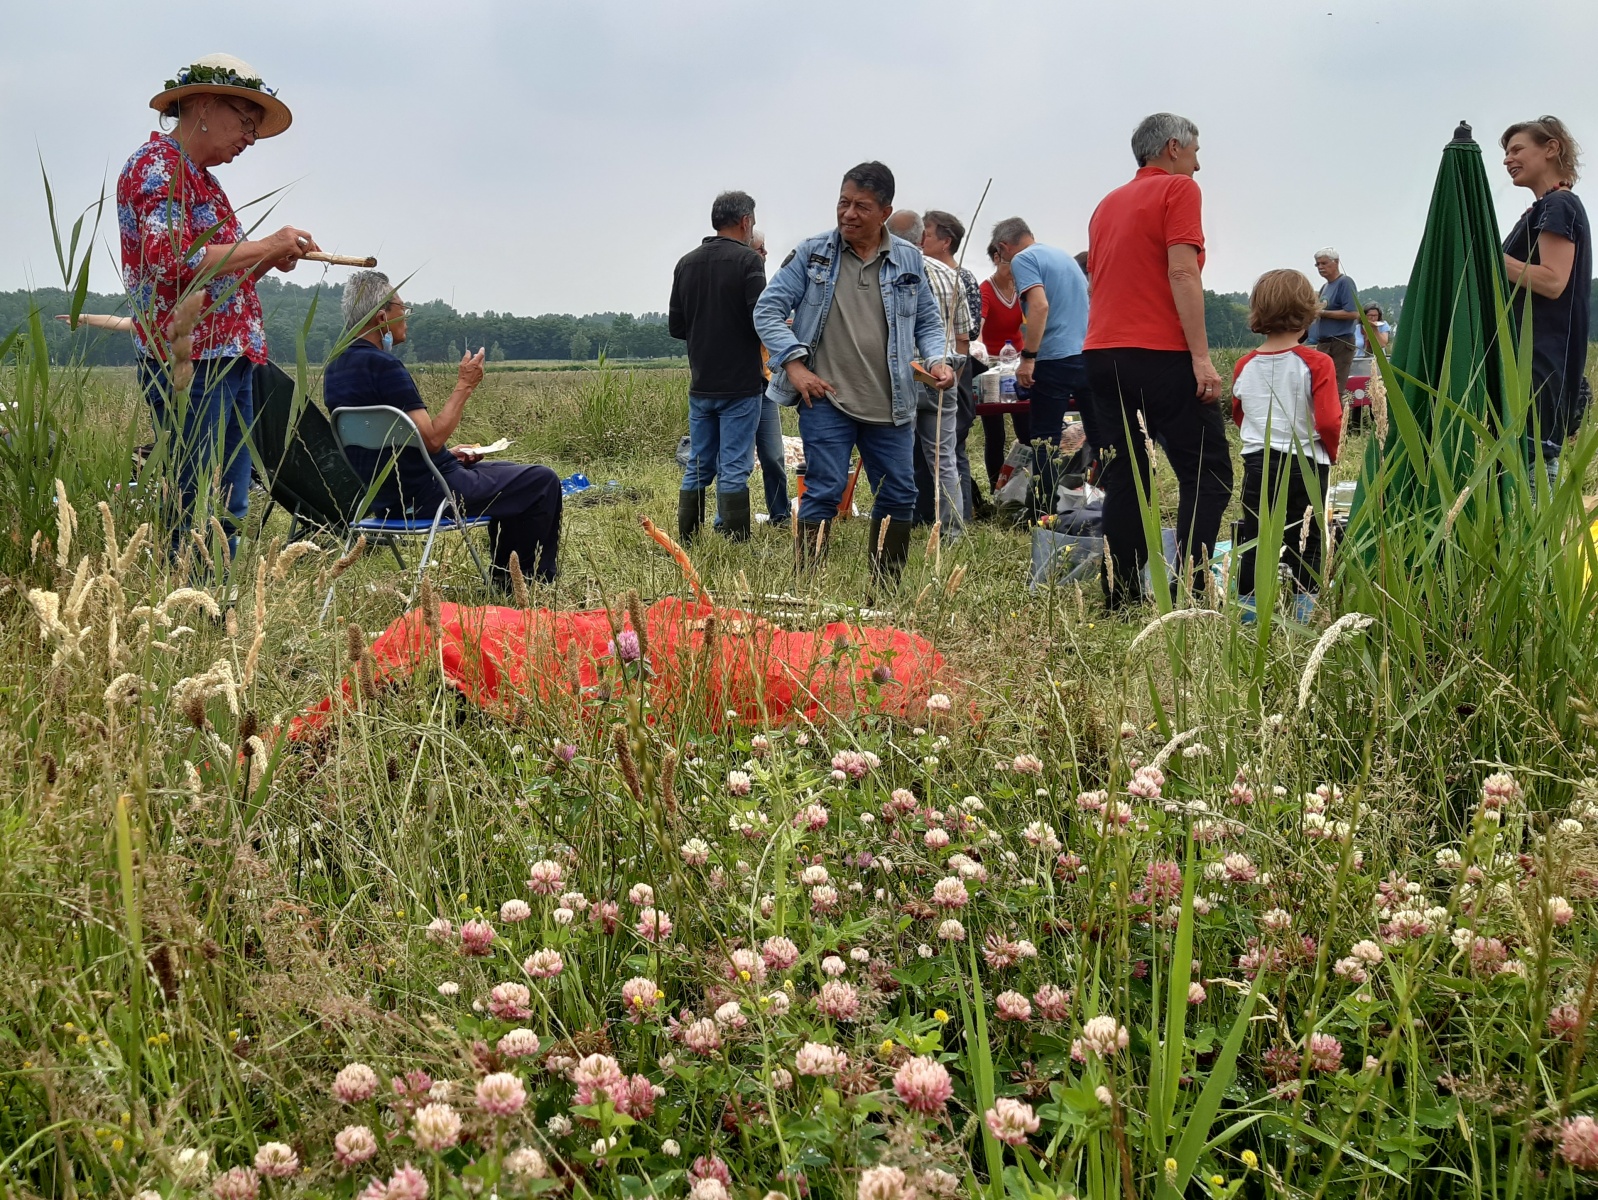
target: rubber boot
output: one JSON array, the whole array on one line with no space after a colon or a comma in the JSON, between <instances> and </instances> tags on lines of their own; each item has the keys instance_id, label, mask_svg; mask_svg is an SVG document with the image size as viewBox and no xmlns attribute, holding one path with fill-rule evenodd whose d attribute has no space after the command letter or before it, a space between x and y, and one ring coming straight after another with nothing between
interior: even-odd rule
<instances>
[{"instance_id":1,"label":"rubber boot","mask_svg":"<svg viewBox=\"0 0 1598 1200\"><path fill-rule=\"evenodd\" d=\"M801 575L807 574L824 560L827 547L827 524L823 522L811 522L800 520L796 522L795 553L796 572Z\"/></svg>"},{"instance_id":2,"label":"rubber boot","mask_svg":"<svg viewBox=\"0 0 1598 1200\"><path fill-rule=\"evenodd\" d=\"M733 492L723 492L717 491L718 525L721 533L734 541L747 541L751 535L751 519L750 496L749 491Z\"/></svg>"},{"instance_id":3,"label":"rubber boot","mask_svg":"<svg viewBox=\"0 0 1598 1200\"><path fill-rule=\"evenodd\" d=\"M703 522L705 503L705 489L679 490L678 519L678 542L686 544L697 533Z\"/></svg>"},{"instance_id":4,"label":"rubber boot","mask_svg":"<svg viewBox=\"0 0 1598 1200\"><path fill-rule=\"evenodd\" d=\"M891 589L897 585L907 559L912 531L912 521L873 517L869 530L868 555L873 592Z\"/></svg>"}]
</instances>

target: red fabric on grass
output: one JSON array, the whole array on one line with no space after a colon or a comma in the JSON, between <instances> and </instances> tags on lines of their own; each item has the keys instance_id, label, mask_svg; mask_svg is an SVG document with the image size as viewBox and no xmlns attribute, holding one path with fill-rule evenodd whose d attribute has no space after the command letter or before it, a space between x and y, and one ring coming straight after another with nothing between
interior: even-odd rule
<instances>
[{"instance_id":1,"label":"red fabric on grass","mask_svg":"<svg viewBox=\"0 0 1598 1200\"><path fill-rule=\"evenodd\" d=\"M796 712L814 720L828 713L882 712L905 718L922 717L945 663L927 639L895 629L832 623L816 631L788 632L760 623L753 614L664 599L647 608L645 618L650 700L660 716L696 706L712 728L724 725L730 709L742 723L778 723ZM437 655L446 681L477 706L512 720L523 706L578 704L585 710L598 706L600 684L617 679L609 617L603 610L577 612L441 605L441 644L436 649L420 609L394 620L371 644L377 683L404 678ZM328 697L290 724L292 739L323 726L337 698ZM869 680L876 666L887 665L893 674L871 702ZM714 648L707 649L706 619L715 613ZM342 702L351 697L349 680L341 688Z\"/></svg>"}]
</instances>

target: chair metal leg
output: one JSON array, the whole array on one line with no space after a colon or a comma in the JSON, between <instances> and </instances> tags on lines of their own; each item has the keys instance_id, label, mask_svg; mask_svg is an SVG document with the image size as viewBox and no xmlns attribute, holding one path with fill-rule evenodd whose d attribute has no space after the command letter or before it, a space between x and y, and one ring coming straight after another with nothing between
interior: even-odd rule
<instances>
[{"instance_id":1,"label":"chair metal leg","mask_svg":"<svg viewBox=\"0 0 1598 1200\"><path fill-rule=\"evenodd\" d=\"M400 569L404 571L408 569L401 552L398 539L390 535L385 535L386 543L396 558Z\"/></svg>"},{"instance_id":2,"label":"chair metal leg","mask_svg":"<svg viewBox=\"0 0 1598 1200\"><path fill-rule=\"evenodd\" d=\"M318 619L318 625L325 623L333 601L336 580L331 582ZM356 535L352 529L345 540L341 557L347 556L356 538Z\"/></svg>"},{"instance_id":3,"label":"chair metal leg","mask_svg":"<svg viewBox=\"0 0 1598 1200\"><path fill-rule=\"evenodd\" d=\"M441 501L429 530L420 561L416 581L412 593L407 602L407 608L415 603L439 526L449 500Z\"/></svg>"},{"instance_id":4,"label":"chair metal leg","mask_svg":"<svg viewBox=\"0 0 1598 1200\"><path fill-rule=\"evenodd\" d=\"M478 570L486 589L492 589L492 580L470 536L470 529L465 524L457 504L451 498L450 504L456 522L456 526Z\"/></svg>"}]
</instances>

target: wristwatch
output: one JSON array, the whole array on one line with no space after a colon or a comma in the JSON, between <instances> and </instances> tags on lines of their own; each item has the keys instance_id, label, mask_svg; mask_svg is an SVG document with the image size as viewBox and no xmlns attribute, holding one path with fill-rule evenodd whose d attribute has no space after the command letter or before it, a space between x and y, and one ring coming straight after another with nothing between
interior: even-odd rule
<instances>
[{"instance_id":1,"label":"wristwatch","mask_svg":"<svg viewBox=\"0 0 1598 1200\"><path fill-rule=\"evenodd\" d=\"M1024 360L1036 360L1039 352L1022 349L1020 352L1020 357Z\"/></svg>"}]
</instances>

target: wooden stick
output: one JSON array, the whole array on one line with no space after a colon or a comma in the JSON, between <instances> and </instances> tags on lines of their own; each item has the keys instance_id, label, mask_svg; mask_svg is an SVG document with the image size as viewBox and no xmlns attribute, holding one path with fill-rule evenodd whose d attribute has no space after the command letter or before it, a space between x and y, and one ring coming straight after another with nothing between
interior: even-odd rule
<instances>
[{"instance_id":1,"label":"wooden stick","mask_svg":"<svg viewBox=\"0 0 1598 1200\"><path fill-rule=\"evenodd\" d=\"M311 251L302 256L305 260L325 263L333 265L369 268L377 267L377 258L372 256L359 257L339 255L318 251Z\"/></svg>"}]
</instances>

